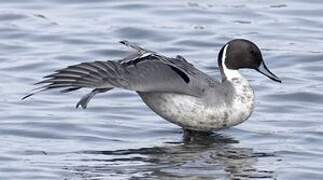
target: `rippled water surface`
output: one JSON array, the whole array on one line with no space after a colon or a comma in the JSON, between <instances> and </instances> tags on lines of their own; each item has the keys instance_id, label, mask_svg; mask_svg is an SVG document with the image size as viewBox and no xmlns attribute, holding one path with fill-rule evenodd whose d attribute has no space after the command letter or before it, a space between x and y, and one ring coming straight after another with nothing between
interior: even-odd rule
<instances>
[{"instance_id":1,"label":"rippled water surface","mask_svg":"<svg viewBox=\"0 0 323 180\"><path fill-rule=\"evenodd\" d=\"M318 0L256 1L147 1L110 1L96 0L92 1L38 0L0 1L0 179L179 179L323 179L323 71L323 2ZM147 48L157 51L169 56L182 55L199 68L215 77L220 73L215 70L217 53L223 44L232 38L246 38L255 42L260 46L269 67L283 80L283 85L273 82L253 71L242 71L251 81L256 93L256 106L255 111L249 120L242 124L230 129L220 131L209 137L197 137L189 141L183 138L183 134L180 128L167 122L149 110L135 93L123 90L114 90L96 97L90 102L88 110L74 109L75 104L87 90L82 90L68 94L60 94L55 91L40 94L24 101L20 100L41 77L59 68L85 61L117 59L126 55L129 50L117 43L124 39L136 42Z\"/></svg>"}]
</instances>

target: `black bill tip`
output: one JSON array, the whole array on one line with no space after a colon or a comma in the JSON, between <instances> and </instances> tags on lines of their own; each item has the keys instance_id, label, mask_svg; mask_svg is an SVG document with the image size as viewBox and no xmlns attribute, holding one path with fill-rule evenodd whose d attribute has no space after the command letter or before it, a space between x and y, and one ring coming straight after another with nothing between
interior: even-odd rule
<instances>
[{"instance_id":1,"label":"black bill tip","mask_svg":"<svg viewBox=\"0 0 323 180\"><path fill-rule=\"evenodd\" d=\"M283 82L279 79L281 78L279 78L268 69L266 65L262 62L258 68L256 70L262 74L266 76L270 79L277 82L281 83Z\"/></svg>"}]
</instances>

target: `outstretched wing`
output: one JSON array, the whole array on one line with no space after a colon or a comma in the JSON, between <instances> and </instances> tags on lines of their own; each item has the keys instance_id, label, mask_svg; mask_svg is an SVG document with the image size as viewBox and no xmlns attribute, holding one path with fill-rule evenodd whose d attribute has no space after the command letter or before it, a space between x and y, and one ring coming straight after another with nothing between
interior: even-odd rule
<instances>
[{"instance_id":1,"label":"outstretched wing","mask_svg":"<svg viewBox=\"0 0 323 180\"><path fill-rule=\"evenodd\" d=\"M146 50L136 45L123 40L121 43L137 50L136 53L121 60L117 61L100 61L88 62L75 65L55 71L55 73L45 76L43 81L36 83L37 85L44 84L36 92L52 89L61 89L61 92L68 92L80 89L81 88L91 88L96 89L95 93L100 92L104 92L113 88L120 88L143 92L171 92L197 96L201 93L197 89L197 81L195 76L202 73L196 69L183 58L179 56L175 58L168 58L152 51ZM28 97L36 93L33 93L32 93L24 97ZM87 97L93 97L93 93ZM90 99L86 99L87 103Z\"/></svg>"}]
</instances>

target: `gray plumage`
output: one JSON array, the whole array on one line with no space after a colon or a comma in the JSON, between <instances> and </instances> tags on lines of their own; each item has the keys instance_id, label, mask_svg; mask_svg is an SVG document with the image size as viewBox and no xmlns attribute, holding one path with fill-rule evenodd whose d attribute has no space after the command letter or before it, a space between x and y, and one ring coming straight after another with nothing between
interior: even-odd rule
<instances>
[{"instance_id":1,"label":"gray plumage","mask_svg":"<svg viewBox=\"0 0 323 180\"><path fill-rule=\"evenodd\" d=\"M248 81L237 71L242 68L254 69L273 80L278 82L282 81L275 75L269 71L264 62L259 48L253 43L247 40L239 39L235 39L225 44L220 51L218 57L218 64L221 71L222 81L216 81L206 74L197 69L191 64L186 61L182 56L178 56L171 58L165 56L143 48L127 41L121 41L121 43L136 50L134 53L118 61L99 61L83 63L71 66L58 70L54 73L44 77L44 80L35 84L44 85L36 89L36 91L24 97L24 99L39 92L51 89L60 89L63 93L77 90L81 88L89 88L93 90L82 97L76 105L78 107L86 108L88 103L96 94L106 92L115 88L121 88L136 91L142 99L152 110L165 119L186 129L197 131L211 131L233 126L238 124L248 119L252 112L254 107L254 95L253 90Z\"/></svg>"},{"instance_id":2,"label":"gray plumage","mask_svg":"<svg viewBox=\"0 0 323 180\"><path fill-rule=\"evenodd\" d=\"M25 96L24 99L39 92L51 89L61 89L61 92L65 93L83 88L93 88L94 90L90 93L86 95L77 103L76 107L82 106L82 108L86 108L88 103L92 97L99 93L105 92L114 88L121 88L141 92L169 92L189 95L194 96L201 96L204 90L209 86L216 83L212 78L197 69L191 64L186 61L183 57L179 56L172 58L167 57L145 49L127 41L121 41L121 43L136 50L136 52L118 61L99 61L82 63L77 65L70 66L66 68L55 71L55 73L45 76L43 81L36 83L36 85L44 84L44 85L36 89L37 91Z\"/></svg>"}]
</instances>

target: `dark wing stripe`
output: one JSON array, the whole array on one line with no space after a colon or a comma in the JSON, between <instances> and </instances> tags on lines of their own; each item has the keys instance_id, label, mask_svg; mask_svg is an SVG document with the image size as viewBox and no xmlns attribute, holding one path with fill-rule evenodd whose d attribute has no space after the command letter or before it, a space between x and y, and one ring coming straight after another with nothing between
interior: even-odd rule
<instances>
[{"instance_id":1,"label":"dark wing stripe","mask_svg":"<svg viewBox=\"0 0 323 180\"><path fill-rule=\"evenodd\" d=\"M146 61L153 61L157 63L162 63L167 65L175 72L187 83L191 82L190 81L190 79L185 70L188 68L184 65L180 66L175 64L175 59L167 58L161 55L151 52L147 52L146 54L142 54L138 57L134 59L130 60L121 61L120 63L126 67L126 66L133 65L135 66L140 63L144 63ZM191 68L192 65L188 63L182 56L179 57L179 60L187 62L184 64L186 64Z\"/></svg>"},{"instance_id":2,"label":"dark wing stripe","mask_svg":"<svg viewBox=\"0 0 323 180\"><path fill-rule=\"evenodd\" d=\"M49 89L62 88L62 92L69 92L79 89L83 87L92 88L110 89L116 87L124 88L139 91L147 91L170 90L170 91L187 93L185 83L187 84L191 81L190 77L191 73L195 71L194 67L187 63L184 58L180 57L174 58L168 58L162 55L157 54L152 51L146 50L134 44L124 41L122 43L137 50L138 52L130 57L130 56L119 61L97 61L69 66L61 70L57 70L52 74L45 76L43 81L36 84L45 84L45 86L39 87L37 92L33 92L25 97L25 98L42 91ZM169 87L170 82L175 86ZM176 74L172 73L171 71L175 72Z\"/></svg>"},{"instance_id":3,"label":"dark wing stripe","mask_svg":"<svg viewBox=\"0 0 323 180\"><path fill-rule=\"evenodd\" d=\"M182 71L179 69L173 66L169 66L171 65L168 66L174 71L187 83L191 82L190 81L190 79L187 74Z\"/></svg>"},{"instance_id":4,"label":"dark wing stripe","mask_svg":"<svg viewBox=\"0 0 323 180\"><path fill-rule=\"evenodd\" d=\"M65 93L66 93L77 90L81 88L83 88L78 86L76 87L72 87L61 90L60 92Z\"/></svg>"}]
</instances>

